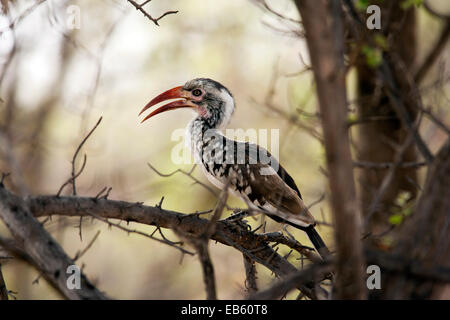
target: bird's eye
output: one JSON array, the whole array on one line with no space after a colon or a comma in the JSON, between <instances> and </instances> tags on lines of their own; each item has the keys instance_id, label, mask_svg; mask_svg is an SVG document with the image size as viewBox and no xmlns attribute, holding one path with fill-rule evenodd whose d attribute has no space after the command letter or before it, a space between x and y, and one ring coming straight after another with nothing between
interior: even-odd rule
<instances>
[{"instance_id":1,"label":"bird's eye","mask_svg":"<svg viewBox=\"0 0 450 320\"><path fill-rule=\"evenodd\" d=\"M193 95L197 97L202 95L202 91L199 89L194 89L192 92Z\"/></svg>"}]
</instances>

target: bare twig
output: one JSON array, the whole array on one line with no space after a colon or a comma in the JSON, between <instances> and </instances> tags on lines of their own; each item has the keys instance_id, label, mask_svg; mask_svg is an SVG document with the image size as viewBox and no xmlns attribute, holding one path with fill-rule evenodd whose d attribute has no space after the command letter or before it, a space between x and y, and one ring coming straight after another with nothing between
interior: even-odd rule
<instances>
[{"instance_id":1,"label":"bare twig","mask_svg":"<svg viewBox=\"0 0 450 320\"><path fill-rule=\"evenodd\" d=\"M273 9L267 2L266 0L257 0L256 2L262 5L262 7L272 14L278 18L279 18L286 21L292 22L296 24L301 24L301 21L299 20L294 19L281 14Z\"/></svg>"},{"instance_id":2,"label":"bare twig","mask_svg":"<svg viewBox=\"0 0 450 320\"><path fill-rule=\"evenodd\" d=\"M336 230L335 235L337 252L336 267L336 293L338 298L345 299L364 299L366 295L366 290L364 270L364 260L360 238L361 228L361 219L356 196L349 138L346 126L347 119L346 72L346 67L344 61L344 40L341 1L306 1L296 0L295 3L300 14L306 34L306 38L317 88L316 90L322 117L322 123L329 181L331 193L331 202Z\"/></svg>"},{"instance_id":3,"label":"bare twig","mask_svg":"<svg viewBox=\"0 0 450 320\"><path fill-rule=\"evenodd\" d=\"M436 116L428 109L424 108L420 108L421 111L432 121L440 128L445 131L447 135L450 135L450 128L446 125Z\"/></svg>"},{"instance_id":4,"label":"bare twig","mask_svg":"<svg viewBox=\"0 0 450 320\"><path fill-rule=\"evenodd\" d=\"M80 176L84 169L86 164L87 158L86 153L84 156L82 165L78 172L75 171L75 165L78 154L81 149L85 143L101 122L102 118L101 116L95 125L89 132L81 142L78 146L74 154L71 162L72 166L71 176L60 188L57 193L57 196L59 196L63 190L68 184L72 184L72 193L74 196L77 195L76 186L76 179ZM80 217L78 227L80 240L82 240L82 217Z\"/></svg>"},{"instance_id":5,"label":"bare twig","mask_svg":"<svg viewBox=\"0 0 450 320\"><path fill-rule=\"evenodd\" d=\"M323 144L323 138L313 125L309 125L300 119L297 114L292 114L284 110L276 105L273 101L273 99L276 93L276 86L279 79L280 75L278 68L278 61L274 63L272 74L267 91L265 95L264 101L262 105L267 109L275 113L285 119L291 124L295 125L297 127L302 129ZM251 97L251 102L255 104L260 105L260 103L255 99Z\"/></svg>"},{"instance_id":6,"label":"bare twig","mask_svg":"<svg viewBox=\"0 0 450 320\"><path fill-rule=\"evenodd\" d=\"M245 287L247 291L248 294L252 294L256 292L257 292L258 288L257 283L257 275L256 277L257 272L255 264L255 262L250 258L244 254L243 257L244 265L246 274Z\"/></svg>"},{"instance_id":7,"label":"bare twig","mask_svg":"<svg viewBox=\"0 0 450 320\"><path fill-rule=\"evenodd\" d=\"M434 158L428 147L423 140L413 122L414 122L400 97L398 88L393 79L391 71L388 66L386 62L383 62L380 71L380 76L383 80L386 86L385 90L394 110L413 138L416 144L418 149L421 153L427 162L431 162Z\"/></svg>"},{"instance_id":8,"label":"bare twig","mask_svg":"<svg viewBox=\"0 0 450 320\"><path fill-rule=\"evenodd\" d=\"M406 151L412 142L412 135L410 134L405 140L405 141L398 149L394 157L395 161L393 165L390 168L388 172L385 176L379 188L374 196L372 201L369 206L367 214L364 221L366 225L369 221L374 213L375 213L382 198L382 197L389 187L394 177L394 175L400 164L401 164L404 152Z\"/></svg>"},{"instance_id":9,"label":"bare twig","mask_svg":"<svg viewBox=\"0 0 450 320\"><path fill-rule=\"evenodd\" d=\"M9 173L2 173L0 179L0 186L3 186L4 184L4 180L11 174Z\"/></svg>"},{"instance_id":10,"label":"bare twig","mask_svg":"<svg viewBox=\"0 0 450 320\"><path fill-rule=\"evenodd\" d=\"M400 269L400 272L396 272L388 276L385 281L384 299L409 299L413 298L432 299L442 298L442 285L450 282L450 270L449 266L450 254L450 187L448 178L450 174L450 139L447 139L446 143L441 147L427 173L425 187L410 219L406 220L397 238L396 245L391 251L390 262L395 262L392 258L401 257L404 262L392 267ZM415 279L408 276L410 269L420 274L421 279ZM440 278L437 282L436 277L439 273Z\"/></svg>"},{"instance_id":11,"label":"bare twig","mask_svg":"<svg viewBox=\"0 0 450 320\"><path fill-rule=\"evenodd\" d=\"M426 10L431 14L436 17L445 20L450 20L450 15L445 15L447 14L440 13L430 6L429 2L427 1L423 1L423 5Z\"/></svg>"},{"instance_id":12,"label":"bare twig","mask_svg":"<svg viewBox=\"0 0 450 320\"><path fill-rule=\"evenodd\" d=\"M425 77L428 72L445 47L450 35L450 20L447 20L438 40L434 46L430 51L422 64L418 69L414 77L416 83L420 83Z\"/></svg>"},{"instance_id":13,"label":"bare twig","mask_svg":"<svg viewBox=\"0 0 450 320\"><path fill-rule=\"evenodd\" d=\"M205 230L198 236L189 236L178 230L177 233L188 240L195 248L198 254L200 262L202 266L204 280L207 299L210 300L216 300L217 298L215 277L214 272L214 268L209 254L208 245L210 237L215 233L217 223L222 215L228 196L228 182L222 191L212 217L206 226Z\"/></svg>"},{"instance_id":14,"label":"bare twig","mask_svg":"<svg viewBox=\"0 0 450 320\"><path fill-rule=\"evenodd\" d=\"M100 123L102 119L102 117L100 117L98 121L81 142L77 148L73 156L72 161L72 174L71 180L72 188L72 193L73 195L77 195L76 189L76 185L75 183L76 177L80 175L85 164L86 160L86 155L85 158L82 168L76 175L75 170L75 165L77 156L79 152L85 143L98 126Z\"/></svg>"},{"instance_id":15,"label":"bare twig","mask_svg":"<svg viewBox=\"0 0 450 320\"><path fill-rule=\"evenodd\" d=\"M87 158L85 154L84 156L83 163L79 171L77 172L75 171L75 167L76 159L80 150L87 140L99 125L102 119L102 117L101 116L95 125L89 132L81 142L78 146L72 158L72 163L71 161L72 167L71 176L59 189L56 195L59 196L63 190L68 184L72 184L72 194L77 196L75 180L83 171L85 167Z\"/></svg>"},{"instance_id":16,"label":"bare twig","mask_svg":"<svg viewBox=\"0 0 450 320\"><path fill-rule=\"evenodd\" d=\"M141 4L139 4L135 1L131 0L127 0L130 4L134 6L136 10L140 11L140 12L157 26L159 26L159 20L160 20L167 15L174 14L178 13L178 11L167 11L157 18L153 18L147 11L143 9L144 8L142 7L152 0L147 0L145 1Z\"/></svg>"},{"instance_id":17,"label":"bare twig","mask_svg":"<svg viewBox=\"0 0 450 320\"><path fill-rule=\"evenodd\" d=\"M208 248L208 242L198 238L192 238L188 240L195 248L198 254L200 262L202 266L203 277L205 286L207 300L217 300L216 285L215 279L214 268L210 256Z\"/></svg>"},{"instance_id":18,"label":"bare twig","mask_svg":"<svg viewBox=\"0 0 450 320\"><path fill-rule=\"evenodd\" d=\"M219 195L216 191L196 178L192 175L196 167L196 165L193 166L189 172L185 171L181 169L177 169L170 173L166 174L162 173L154 167L149 163L146 164L157 174L162 177L170 177L178 173L180 173L188 177L192 180L195 182L193 183L200 185L216 197L220 196Z\"/></svg>"},{"instance_id":19,"label":"bare twig","mask_svg":"<svg viewBox=\"0 0 450 320\"><path fill-rule=\"evenodd\" d=\"M205 239L209 239L215 232L216 225L222 215L224 208L225 208L228 197L228 182L224 187L219 198L215 209L213 215L208 224L203 236Z\"/></svg>"},{"instance_id":20,"label":"bare twig","mask_svg":"<svg viewBox=\"0 0 450 320\"><path fill-rule=\"evenodd\" d=\"M91 197L41 196L27 198L26 202L36 217L53 215L74 216L100 216L106 219L119 219L125 221L130 221L167 228L174 230L181 230L184 234L193 235L199 235L203 233L209 221L201 218L195 214L183 214L155 207L145 206L140 203L133 203L121 201L102 199L95 199ZM272 271L278 276L282 277L296 271L295 267L277 254L273 254L274 250L259 235L237 225L224 221L217 221L216 230L211 239L235 248ZM305 295L312 298L311 289L303 288ZM270 261L267 260L272 257Z\"/></svg>"},{"instance_id":21,"label":"bare twig","mask_svg":"<svg viewBox=\"0 0 450 320\"><path fill-rule=\"evenodd\" d=\"M360 161L353 161L353 165L358 168L369 169L388 169L392 167L396 166L399 168L418 168L429 165L425 162L401 162L397 163L393 162L380 162Z\"/></svg>"},{"instance_id":22,"label":"bare twig","mask_svg":"<svg viewBox=\"0 0 450 320\"><path fill-rule=\"evenodd\" d=\"M315 252L313 248L302 245L301 243L294 239L290 239L286 237L280 232L271 232L267 233L259 234L259 238L262 240L279 244L283 244L292 249L295 250L309 259L314 262L322 260Z\"/></svg>"},{"instance_id":23,"label":"bare twig","mask_svg":"<svg viewBox=\"0 0 450 320\"><path fill-rule=\"evenodd\" d=\"M78 177L83 171L85 167L87 160L87 158L86 153L83 158L83 162L81 167L78 172L69 178L59 189L56 195L59 196L63 190L67 185L71 184L73 185L72 181Z\"/></svg>"},{"instance_id":24,"label":"bare twig","mask_svg":"<svg viewBox=\"0 0 450 320\"><path fill-rule=\"evenodd\" d=\"M6 283L5 283L1 267L2 267L1 262L0 265L0 300L8 300L9 296L7 286L6 288Z\"/></svg>"},{"instance_id":25,"label":"bare twig","mask_svg":"<svg viewBox=\"0 0 450 320\"><path fill-rule=\"evenodd\" d=\"M11 135L6 132L0 131L0 152L4 148L3 152L5 155L6 162L9 166L10 171L11 169L13 179L17 187L21 194L21 195L25 195L29 193L28 188L23 177L23 172L19 160L17 158L13 149L14 145ZM10 175L8 172L2 179Z\"/></svg>"},{"instance_id":26,"label":"bare twig","mask_svg":"<svg viewBox=\"0 0 450 320\"><path fill-rule=\"evenodd\" d=\"M4 29L0 30L0 35L1 37L3 33L10 29L14 29L18 24L30 14L38 7L47 0L37 0L36 2L31 5L26 9L13 21L7 26Z\"/></svg>"},{"instance_id":27,"label":"bare twig","mask_svg":"<svg viewBox=\"0 0 450 320\"><path fill-rule=\"evenodd\" d=\"M269 300L276 299L284 295L290 291L301 285L305 285L311 282L315 279L324 279L332 270L332 266L327 262L321 262L314 264L307 268L303 270L298 271L282 280L277 282L269 288L263 291L260 291L254 294L249 297L250 300Z\"/></svg>"},{"instance_id":28,"label":"bare twig","mask_svg":"<svg viewBox=\"0 0 450 320\"><path fill-rule=\"evenodd\" d=\"M184 254L194 255L193 254L193 253L179 246L183 244L182 242L175 242L168 240L165 238L161 239L154 237L154 233L160 228L158 226L152 234L149 234L135 229L131 229L123 226L118 223L114 223L105 218L102 217L93 213L88 213L88 214L97 219L103 222L104 222L110 226L117 228L128 233L131 233L138 234L156 241L170 246L175 248Z\"/></svg>"},{"instance_id":29,"label":"bare twig","mask_svg":"<svg viewBox=\"0 0 450 320\"><path fill-rule=\"evenodd\" d=\"M99 229L87 246L82 250L77 252L73 260L76 261L82 257L92 246L97 239L100 233L100 231Z\"/></svg>"}]
</instances>

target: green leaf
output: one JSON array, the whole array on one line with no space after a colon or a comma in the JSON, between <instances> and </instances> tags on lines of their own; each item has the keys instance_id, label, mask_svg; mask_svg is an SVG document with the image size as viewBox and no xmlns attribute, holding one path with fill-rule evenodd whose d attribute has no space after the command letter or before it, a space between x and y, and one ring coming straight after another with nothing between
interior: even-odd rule
<instances>
[{"instance_id":1,"label":"green leaf","mask_svg":"<svg viewBox=\"0 0 450 320\"><path fill-rule=\"evenodd\" d=\"M423 1L424 0L404 0L400 5L403 10L406 10L412 7L413 6L420 7L422 5Z\"/></svg>"},{"instance_id":2,"label":"green leaf","mask_svg":"<svg viewBox=\"0 0 450 320\"><path fill-rule=\"evenodd\" d=\"M358 0L357 2L356 0L355 6L358 10L363 11L365 11L367 9L368 5L369 5L368 0Z\"/></svg>"},{"instance_id":3,"label":"green leaf","mask_svg":"<svg viewBox=\"0 0 450 320\"><path fill-rule=\"evenodd\" d=\"M347 119L348 124L350 125L358 120L358 118L356 114L354 113L349 113Z\"/></svg>"},{"instance_id":4,"label":"green leaf","mask_svg":"<svg viewBox=\"0 0 450 320\"><path fill-rule=\"evenodd\" d=\"M393 225L398 225L402 222L404 218L403 214L399 213L400 214L394 214L389 217L389 223Z\"/></svg>"},{"instance_id":5,"label":"green leaf","mask_svg":"<svg viewBox=\"0 0 450 320\"><path fill-rule=\"evenodd\" d=\"M387 41L386 37L385 37L381 34L377 34L374 36L374 40L377 46L381 48L382 50L386 51L388 48Z\"/></svg>"},{"instance_id":6,"label":"green leaf","mask_svg":"<svg viewBox=\"0 0 450 320\"><path fill-rule=\"evenodd\" d=\"M381 65L382 61L382 53L380 49L378 48L373 48L369 46L365 45L362 48L362 52L365 56L367 65L372 68L376 68Z\"/></svg>"}]
</instances>

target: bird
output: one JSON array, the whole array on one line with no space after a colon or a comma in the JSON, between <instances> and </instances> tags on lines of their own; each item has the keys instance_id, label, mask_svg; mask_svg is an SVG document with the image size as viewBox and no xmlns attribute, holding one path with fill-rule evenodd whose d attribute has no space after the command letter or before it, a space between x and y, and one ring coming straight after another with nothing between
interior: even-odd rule
<instances>
[{"instance_id":1,"label":"bird","mask_svg":"<svg viewBox=\"0 0 450 320\"><path fill-rule=\"evenodd\" d=\"M140 111L139 116L152 107L168 100L172 100L149 113L141 122L142 123L161 113L182 108L189 108L195 111L196 116L188 123L186 130L186 140L197 163L200 164L203 172L211 183L220 189L226 188L247 203L249 207L265 214L277 222L290 225L305 232L321 257L325 260L329 255L329 250L316 229L316 221L305 204L301 194L294 180L275 158L265 149L253 143L229 139L222 132L230 121L235 109L235 101L231 92L223 84L208 78L196 78L162 93L154 98Z\"/></svg>"}]
</instances>

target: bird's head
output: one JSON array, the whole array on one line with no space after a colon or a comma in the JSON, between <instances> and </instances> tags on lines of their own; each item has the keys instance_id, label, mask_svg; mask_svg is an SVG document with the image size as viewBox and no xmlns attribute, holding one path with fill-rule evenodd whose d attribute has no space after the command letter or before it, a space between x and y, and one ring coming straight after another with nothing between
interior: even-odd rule
<instances>
[{"instance_id":1,"label":"bird's head","mask_svg":"<svg viewBox=\"0 0 450 320\"><path fill-rule=\"evenodd\" d=\"M141 111L139 115L151 107L163 101L177 99L156 109L144 118L142 122L160 113L181 108L191 108L198 113L199 117L206 121L212 127L217 128L221 128L227 125L234 110L234 100L229 90L221 84L211 79L203 78L198 78L189 81L182 86L179 86L166 91L152 99Z\"/></svg>"}]
</instances>

